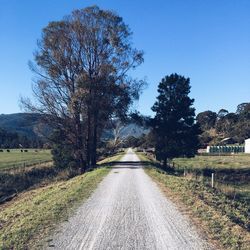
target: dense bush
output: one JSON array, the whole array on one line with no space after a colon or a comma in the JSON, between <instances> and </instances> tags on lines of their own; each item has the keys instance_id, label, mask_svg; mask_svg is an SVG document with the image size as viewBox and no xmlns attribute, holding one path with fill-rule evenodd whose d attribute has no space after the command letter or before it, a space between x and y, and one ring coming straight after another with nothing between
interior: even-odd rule
<instances>
[{"instance_id":1,"label":"dense bush","mask_svg":"<svg viewBox=\"0 0 250 250\"><path fill-rule=\"evenodd\" d=\"M74 156L74 146L73 144L66 141L64 133L62 130L55 130L51 137L52 142L53 140L52 150L51 152L53 156L53 160L56 168L77 168L78 166L77 161Z\"/></svg>"}]
</instances>

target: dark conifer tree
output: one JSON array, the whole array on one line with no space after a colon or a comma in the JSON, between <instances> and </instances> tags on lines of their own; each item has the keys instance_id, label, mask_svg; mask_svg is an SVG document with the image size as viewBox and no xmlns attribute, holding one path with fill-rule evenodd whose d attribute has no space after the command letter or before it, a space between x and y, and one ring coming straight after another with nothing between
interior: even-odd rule
<instances>
[{"instance_id":1,"label":"dark conifer tree","mask_svg":"<svg viewBox=\"0 0 250 250\"><path fill-rule=\"evenodd\" d=\"M156 114L152 121L153 132L155 141L156 158L164 163L162 164L166 167L168 158L169 159L180 156L186 157L190 157L194 156L197 150L199 129L197 124L195 124L195 109L192 107L194 100L189 97L190 89L190 79L176 74L172 74L163 78L158 87L158 94L157 100L153 106L152 109Z\"/></svg>"}]
</instances>

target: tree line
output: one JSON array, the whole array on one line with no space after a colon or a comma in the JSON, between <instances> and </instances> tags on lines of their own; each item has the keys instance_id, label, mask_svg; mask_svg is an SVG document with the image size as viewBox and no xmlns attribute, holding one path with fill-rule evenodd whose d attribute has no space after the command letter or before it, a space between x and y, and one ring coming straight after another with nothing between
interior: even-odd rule
<instances>
[{"instance_id":1,"label":"tree line","mask_svg":"<svg viewBox=\"0 0 250 250\"><path fill-rule=\"evenodd\" d=\"M219 145L232 144L236 143L243 144L245 139L250 138L250 103L242 103L238 105L235 113L222 109L218 113L210 111L204 111L195 116L195 110L193 106L194 99L189 98L190 86L190 79L176 74L172 74L164 77L158 86L158 95L157 100L151 109L155 114L154 118L138 116L137 118L138 124L143 125L150 129L149 133L145 134L138 138L132 137L125 141L125 145L137 147L147 148L155 153L156 159L162 162L165 167L167 166L167 160L176 157L191 157L195 155L198 148L204 148L209 145Z\"/></svg>"},{"instance_id":2,"label":"tree line","mask_svg":"<svg viewBox=\"0 0 250 250\"><path fill-rule=\"evenodd\" d=\"M5 148L9 149L10 148L39 148L43 146L43 142L37 138L29 138L26 136L19 133L14 132L10 132L4 129L0 128L0 148Z\"/></svg>"},{"instance_id":3,"label":"tree line","mask_svg":"<svg viewBox=\"0 0 250 250\"><path fill-rule=\"evenodd\" d=\"M245 139L250 138L250 103L242 103L237 106L236 112L229 112L225 109L221 109L218 113L211 111L210 110L199 113L196 118L201 128L202 132L200 136L200 142L202 148L208 145L219 145L223 143L223 139L227 138L227 141L231 143L236 143L243 144Z\"/></svg>"}]
</instances>

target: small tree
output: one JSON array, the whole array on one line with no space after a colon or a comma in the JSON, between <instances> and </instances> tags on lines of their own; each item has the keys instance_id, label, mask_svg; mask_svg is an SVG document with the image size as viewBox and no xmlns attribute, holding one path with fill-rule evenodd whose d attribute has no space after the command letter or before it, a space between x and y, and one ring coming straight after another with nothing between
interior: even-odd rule
<instances>
[{"instance_id":1,"label":"small tree","mask_svg":"<svg viewBox=\"0 0 250 250\"><path fill-rule=\"evenodd\" d=\"M190 89L190 82L189 78L186 78L177 74L172 74L163 78L158 87L158 94L157 100L153 106L152 109L156 114L151 123L155 140L155 150L157 159L163 162L165 168L167 164L167 160L179 156L190 157L195 155L198 145L198 136L199 130L198 125L195 124L195 109L192 107L194 100L189 97Z\"/></svg>"},{"instance_id":2,"label":"small tree","mask_svg":"<svg viewBox=\"0 0 250 250\"><path fill-rule=\"evenodd\" d=\"M108 131L109 129L111 133L111 137L109 140L107 144L107 148L113 153L120 147L121 147L124 142L125 139L123 135L122 134L124 130L126 124L125 120L123 123L121 120L117 119L112 119L109 123L107 127L106 128Z\"/></svg>"}]
</instances>

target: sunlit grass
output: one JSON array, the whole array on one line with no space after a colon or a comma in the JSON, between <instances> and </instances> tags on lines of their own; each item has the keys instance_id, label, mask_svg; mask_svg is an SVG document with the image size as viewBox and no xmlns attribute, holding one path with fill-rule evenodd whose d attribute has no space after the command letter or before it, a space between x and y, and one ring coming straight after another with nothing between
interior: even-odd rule
<instances>
[{"instance_id":1,"label":"sunlit grass","mask_svg":"<svg viewBox=\"0 0 250 250\"><path fill-rule=\"evenodd\" d=\"M51 152L50 150L42 150L28 149L28 152L23 152L22 153L20 149L10 149L9 153L5 148L4 152L0 152L0 170L2 169L6 169L22 167L45 162L50 161L52 161L52 157Z\"/></svg>"},{"instance_id":2,"label":"sunlit grass","mask_svg":"<svg viewBox=\"0 0 250 250\"><path fill-rule=\"evenodd\" d=\"M167 194L168 198L173 199L173 201L178 203L182 206L186 206L188 212L192 218L194 217L198 219L199 223L199 228L202 224L202 227L206 233L207 237L213 240L219 241L222 246L226 249L249 249L250 241L249 227L248 208L247 206L235 201L229 199L222 193L215 193L212 189L205 186L201 183L186 178L173 175L169 175L162 171L158 171L156 168L146 168L145 170L160 186Z\"/></svg>"},{"instance_id":3,"label":"sunlit grass","mask_svg":"<svg viewBox=\"0 0 250 250\"><path fill-rule=\"evenodd\" d=\"M108 168L110 162L119 161L125 153L123 152L107 158L97 164L104 164L107 168L99 168L68 180L61 181L57 181L44 187L37 188L31 191L27 191L20 194L17 198L12 201L2 205L0 208L0 249L36 249L42 246L38 246L41 242L55 226L58 223L69 216L76 207L87 199L96 188L98 184L109 172L111 168ZM38 242L39 244L34 246L34 242Z\"/></svg>"},{"instance_id":4,"label":"sunlit grass","mask_svg":"<svg viewBox=\"0 0 250 250\"><path fill-rule=\"evenodd\" d=\"M0 212L0 249L30 249L31 247L35 248L33 244L40 241L44 236L48 235L49 231L53 229L54 225L63 219L66 219L75 207L82 202L87 199L96 188L98 184L108 173L109 169L105 168L101 168L66 181L57 182L48 186L23 193L17 199L2 206ZM32 243L31 245L31 239L33 239Z\"/></svg>"},{"instance_id":5,"label":"sunlit grass","mask_svg":"<svg viewBox=\"0 0 250 250\"><path fill-rule=\"evenodd\" d=\"M113 162L115 162L121 160L121 159L125 154L125 152L120 152L118 153L113 156L108 157L102 160L97 163L99 165L107 164Z\"/></svg>"},{"instance_id":6,"label":"sunlit grass","mask_svg":"<svg viewBox=\"0 0 250 250\"><path fill-rule=\"evenodd\" d=\"M234 154L236 155L220 156L196 156L192 158L177 158L173 159L173 162L177 165L175 166L180 166L193 169L195 168L199 169L206 168L221 169L219 168L238 169L250 169L250 155L248 154Z\"/></svg>"},{"instance_id":7,"label":"sunlit grass","mask_svg":"<svg viewBox=\"0 0 250 250\"><path fill-rule=\"evenodd\" d=\"M182 208L185 207L191 218L196 218L196 223L198 220L198 227L201 227L206 233L207 237L213 241L217 241L224 249L249 249L250 241L250 236L249 232L250 224L248 212L249 212L247 203L243 202L236 196L229 197L227 192L232 192L232 195L238 194L243 195L246 201L250 195L250 184L234 184L220 185L220 190L213 189L205 184L201 181L186 177L182 175L168 174L164 171L153 167L156 162L143 153L137 153L140 159L145 162L151 162L152 167L145 167L146 173L153 178L152 179L158 183L161 189L166 193L167 197L178 203ZM240 171L245 169L239 167L250 156L237 156L226 161L233 163L232 166ZM194 159L182 159L178 162L190 163L190 169L198 169L191 164L197 164L199 158ZM218 159L213 157L204 156L200 159L206 159L210 162L217 163L210 166L219 167ZM233 162L238 160L240 162Z\"/></svg>"}]
</instances>

